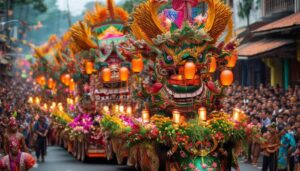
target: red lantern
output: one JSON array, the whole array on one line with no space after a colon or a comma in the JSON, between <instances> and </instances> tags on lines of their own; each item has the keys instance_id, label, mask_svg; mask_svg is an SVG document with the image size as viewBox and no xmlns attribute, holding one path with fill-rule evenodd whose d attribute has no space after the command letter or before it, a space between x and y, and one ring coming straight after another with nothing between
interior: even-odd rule
<instances>
[{"instance_id":1,"label":"red lantern","mask_svg":"<svg viewBox=\"0 0 300 171\"><path fill-rule=\"evenodd\" d=\"M215 57L211 57L211 60L209 70L210 73L214 73L216 70L217 66L217 62Z\"/></svg>"},{"instance_id":2,"label":"red lantern","mask_svg":"<svg viewBox=\"0 0 300 171\"><path fill-rule=\"evenodd\" d=\"M92 74L94 69L94 63L89 61L86 61L85 66L85 70L86 74Z\"/></svg>"},{"instance_id":3,"label":"red lantern","mask_svg":"<svg viewBox=\"0 0 300 171\"><path fill-rule=\"evenodd\" d=\"M127 81L129 76L129 71L127 67L121 67L119 72L120 76L120 80L123 81Z\"/></svg>"},{"instance_id":4,"label":"red lantern","mask_svg":"<svg viewBox=\"0 0 300 171\"><path fill-rule=\"evenodd\" d=\"M194 79L196 72L197 71L196 66L193 61L187 61L184 66L184 77L185 79L190 80Z\"/></svg>"},{"instance_id":5,"label":"red lantern","mask_svg":"<svg viewBox=\"0 0 300 171\"><path fill-rule=\"evenodd\" d=\"M232 84L234 78L233 73L232 71L227 69L228 70L223 70L220 75L220 80L222 85L224 86L228 86Z\"/></svg>"},{"instance_id":6,"label":"red lantern","mask_svg":"<svg viewBox=\"0 0 300 171\"><path fill-rule=\"evenodd\" d=\"M227 64L226 67L231 68L235 67L236 63L238 59L238 57L237 53L233 53L231 56L227 56L225 59L227 60Z\"/></svg>"},{"instance_id":7,"label":"red lantern","mask_svg":"<svg viewBox=\"0 0 300 171\"><path fill-rule=\"evenodd\" d=\"M108 68L104 68L102 71L102 78L104 82L109 82L111 78L111 70Z\"/></svg>"},{"instance_id":8,"label":"red lantern","mask_svg":"<svg viewBox=\"0 0 300 171\"><path fill-rule=\"evenodd\" d=\"M143 69L143 61L141 56L138 58L133 58L132 61L132 71L136 73L138 73L142 71Z\"/></svg>"}]
</instances>

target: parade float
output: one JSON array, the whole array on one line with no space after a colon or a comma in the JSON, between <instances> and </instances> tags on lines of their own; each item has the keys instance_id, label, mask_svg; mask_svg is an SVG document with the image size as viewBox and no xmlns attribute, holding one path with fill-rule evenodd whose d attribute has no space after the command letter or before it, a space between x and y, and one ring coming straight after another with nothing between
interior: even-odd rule
<instances>
[{"instance_id":1,"label":"parade float","mask_svg":"<svg viewBox=\"0 0 300 171\"><path fill-rule=\"evenodd\" d=\"M115 6L113 0L108 0L106 8L96 3L94 10L86 12L84 20L74 24L57 44L53 36L46 45L35 49L39 57L33 68L37 83L42 87L46 87L45 91L36 91L47 95L47 90L51 89L51 95L55 95L55 102L60 103L59 111L68 111L70 117L62 132L65 146L77 159L85 161L87 157L106 157L111 160L115 155L119 165L127 159L127 164L145 171L168 170L188 170L215 171L228 170L232 167L239 169L237 158L246 140L255 134L251 129L246 129L247 118L241 110L235 109L230 113L225 113L222 109L222 100L226 95L226 87L231 85L234 79L232 70L237 62L237 43L232 37L233 28L232 13L229 7L219 0L191 0L187 1L173 0L166 6L167 0L149 0L137 6L129 23L129 15L122 9ZM46 58L49 50L55 64L50 65ZM56 111L52 109L52 116L60 116ZM207 6L207 11L200 10L199 6ZM56 86L51 86L51 79L55 80Z\"/></svg>"},{"instance_id":2,"label":"parade float","mask_svg":"<svg viewBox=\"0 0 300 171\"><path fill-rule=\"evenodd\" d=\"M133 165L143 170L227 170L233 167L238 169L237 157L247 136L251 130L246 130L247 119L244 113L236 108L229 114L222 112L222 98L226 96L224 91L233 81L233 74L232 69L235 65L237 59L236 42L231 39L233 26L231 9L219 0L189 1L171 1L172 9L166 9L159 13L166 1L150 0L139 5L132 14L133 20L130 26L132 35L139 40L145 41L157 54L144 59L145 67L139 76L138 81L132 82L134 89L132 95L135 100L142 99L139 105L142 109L134 111L139 118L130 116L124 112L123 115L104 115L100 122L101 126L127 141L129 152L128 164ZM205 16L198 14L196 8L199 3L206 3L208 8Z\"/></svg>"}]
</instances>

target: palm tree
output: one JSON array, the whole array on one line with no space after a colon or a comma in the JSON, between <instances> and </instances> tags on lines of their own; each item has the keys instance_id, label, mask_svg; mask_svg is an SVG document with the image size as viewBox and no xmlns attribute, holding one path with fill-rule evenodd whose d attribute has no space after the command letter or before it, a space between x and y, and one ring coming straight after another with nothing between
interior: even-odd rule
<instances>
[{"instance_id":1,"label":"palm tree","mask_svg":"<svg viewBox=\"0 0 300 171\"><path fill-rule=\"evenodd\" d=\"M239 7L238 16L243 19L245 19L246 17L247 23L247 28L249 32L250 21L250 17L251 11L253 9L254 5L257 5L259 4L260 0L256 0L256 4L254 0L240 0L239 3Z\"/></svg>"}]
</instances>

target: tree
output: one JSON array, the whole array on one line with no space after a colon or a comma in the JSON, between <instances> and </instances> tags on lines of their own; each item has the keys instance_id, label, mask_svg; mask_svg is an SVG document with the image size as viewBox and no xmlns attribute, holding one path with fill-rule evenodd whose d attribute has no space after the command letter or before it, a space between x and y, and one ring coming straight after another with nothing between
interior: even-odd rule
<instances>
[{"instance_id":1,"label":"tree","mask_svg":"<svg viewBox=\"0 0 300 171\"><path fill-rule=\"evenodd\" d=\"M34 10L36 10L40 12L46 12L47 8L44 2L44 0L0 0L0 9L6 9L6 6L8 3L9 7L7 7L11 10L15 8L16 5L26 5L30 6L30 5L32 6Z\"/></svg>"},{"instance_id":2,"label":"tree","mask_svg":"<svg viewBox=\"0 0 300 171\"><path fill-rule=\"evenodd\" d=\"M259 4L260 0L256 0L256 4L255 4L255 0L240 0L239 4L239 8L238 15L240 18L245 19L246 17L247 23L247 28L249 32L250 20L251 10L253 9L254 5L257 5Z\"/></svg>"}]
</instances>

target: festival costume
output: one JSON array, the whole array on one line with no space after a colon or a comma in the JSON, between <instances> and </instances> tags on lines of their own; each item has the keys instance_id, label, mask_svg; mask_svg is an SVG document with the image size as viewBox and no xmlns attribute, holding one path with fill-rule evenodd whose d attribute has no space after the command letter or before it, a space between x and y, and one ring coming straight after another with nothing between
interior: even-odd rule
<instances>
[{"instance_id":1,"label":"festival costume","mask_svg":"<svg viewBox=\"0 0 300 171\"><path fill-rule=\"evenodd\" d=\"M27 171L32 168L35 164L36 163L35 160L30 154L23 152L22 153L19 149L20 144L16 139L11 141L10 140L9 145L10 149L15 148L19 151L15 158L14 157L10 151L10 154L3 157L0 161L0 170L7 171Z\"/></svg>"},{"instance_id":2,"label":"festival costume","mask_svg":"<svg viewBox=\"0 0 300 171\"><path fill-rule=\"evenodd\" d=\"M20 151L24 151L27 152L27 148L25 143L25 139L23 135L22 134L18 132L12 133L10 133L10 132L6 134L4 138L4 144L5 142L4 146L6 154L9 154L10 153L10 149L9 144L14 141L18 141L18 147ZM14 126L16 126L16 122L15 118L11 117L13 118L10 118L9 125L10 128Z\"/></svg>"}]
</instances>

